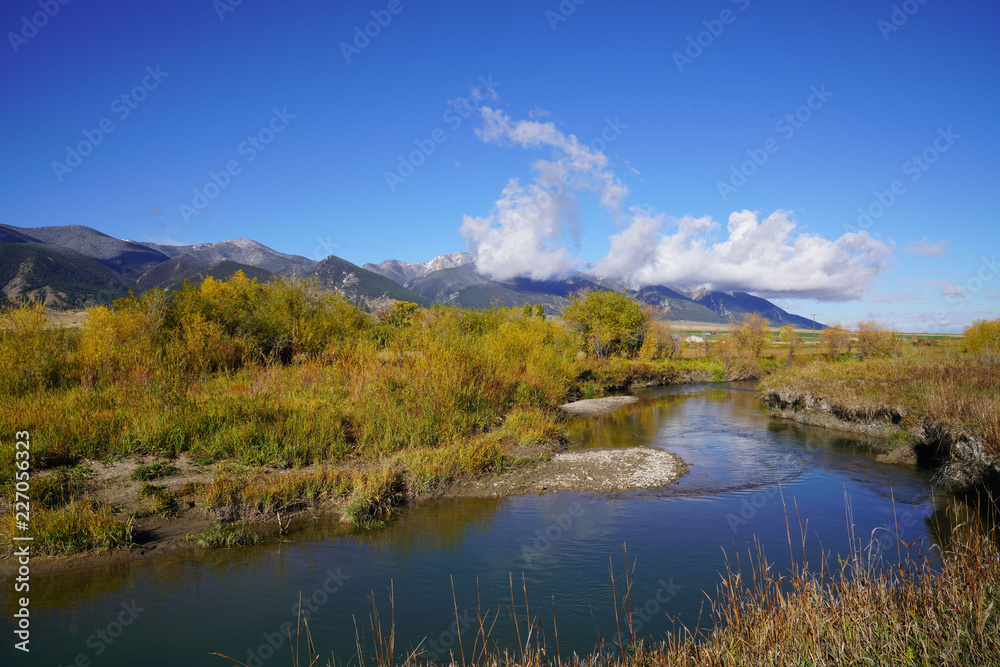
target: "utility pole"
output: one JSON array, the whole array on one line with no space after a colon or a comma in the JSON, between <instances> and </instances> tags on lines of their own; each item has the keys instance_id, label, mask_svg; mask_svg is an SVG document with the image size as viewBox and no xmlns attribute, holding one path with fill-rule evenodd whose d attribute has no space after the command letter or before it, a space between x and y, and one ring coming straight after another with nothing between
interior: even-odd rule
<instances>
[{"instance_id":1,"label":"utility pole","mask_svg":"<svg viewBox=\"0 0 1000 667\"><path fill-rule=\"evenodd\" d=\"M812 315L813 323L813 331L815 334L816 326L816 321L815 319L817 314L813 313L815 314L810 314Z\"/></svg>"}]
</instances>

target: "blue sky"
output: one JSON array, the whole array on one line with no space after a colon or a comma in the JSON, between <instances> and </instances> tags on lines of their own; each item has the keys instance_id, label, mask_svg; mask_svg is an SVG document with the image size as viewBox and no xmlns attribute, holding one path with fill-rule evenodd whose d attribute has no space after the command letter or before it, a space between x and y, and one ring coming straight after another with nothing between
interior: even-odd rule
<instances>
[{"instance_id":1,"label":"blue sky","mask_svg":"<svg viewBox=\"0 0 1000 667\"><path fill-rule=\"evenodd\" d=\"M5 145L0 162L0 222L21 226L84 224L120 238L193 244L248 236L280 251L318 258L333 253L359 264L391 258L420 262L442 253L470 249L490 274L548 276L586 268L639 283L694 282L755 292L822 321L877 318L905 330L956 330L973 320L1000 316L998 205L1000 7L979 3L846 1L835 3L746 0L691 3L531 2L286 2L188 0L160 3L13 0L0 9L0 84Z\"/></svg>"}]
</instances>

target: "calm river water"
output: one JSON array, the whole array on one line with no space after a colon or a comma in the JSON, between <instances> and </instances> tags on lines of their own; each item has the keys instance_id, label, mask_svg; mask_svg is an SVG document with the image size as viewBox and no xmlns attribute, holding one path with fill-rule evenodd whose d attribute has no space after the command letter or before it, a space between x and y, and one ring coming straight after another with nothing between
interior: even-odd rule
<instances>
[{"instance_id":1,"label":"calm river water","mask_svg":"<svg viewBox=\"0 0 1000 667\"><path fill-rule=\"evenodd\" d=\"M951 500L933 495L928 471L879 465L864 441L848 435L771 420L761 408L751 383L672 386L639 392L640 403L603 418L581 418L569 423L573 447L659 447L678 454L691 466L689 474L666 488L611 495L566 493L432 502L410 510L383 529L351 533L333 522L315 523L284 542L250 549L178 554L99 569L32 577L32 650L29 662L12 650L9 633L0 654L29 665L170 665L226 667L235 663L208 653L221 652L250 665L291 665L286 629L294 621L300 593L308 610L313 641L323 655L335 653L341 664L356 663L356 632L371 651L373 599L385 631L395 615L397 663L419 645L428 657L471 652L478 625L476 608L496 621L491 640L511 649L528 639L524 591L532 623L532 645L541 640L550 654L556 651L553 606L561 653L592 651L603 638L608 649L617 638L609 563L613 565L620 597L627 555L633 578L632 607L643 634L658 636L672 628L670 618L695 627L707 593L713 596L725 563L760 543L779 569L790 562L786 524L790 525L797 558L801 557L800 524L806 535L806 555L814 568L824 556L832 564L849 549L848 503L856 538L883 537L882 555L895 562L895 531L906 541L925 540L923 552L939 538L937 524ZM509 611L512 579L518 629Z\"/></svg>"}]
</instances>

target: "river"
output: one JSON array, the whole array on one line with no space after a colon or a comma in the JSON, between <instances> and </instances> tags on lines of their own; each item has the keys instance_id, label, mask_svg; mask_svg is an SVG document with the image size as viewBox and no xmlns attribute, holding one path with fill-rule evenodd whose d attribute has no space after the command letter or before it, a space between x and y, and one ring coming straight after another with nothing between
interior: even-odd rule
<instances>
[{"instance_id":1,"label":"river","mask_svg":"<svg viewBox=\"0 0 1000 667\"><path fill-rule=\"evenodd\" d=\"M828 566L849 550L848 508L852 514L854 536L884 557L895 563L897 536L931 554L940 530L935 527L952 500L932 490L929 471L876 464L870 445L856 436L771 420L759 404L751 382L664 387L637 392L640 401L609 416L572 419L568 426L572 447L658 447L677 454L691 466L687 475L668 487L611 495L563 492L492 499L434 500L409 509L382 529L352 531L335 522L316 520L284 542L237 550L179 552L158 558L32 577L32 653L28 665L233 665L210 652L224 653L249 665L292 665L287 628L295 625L299 596L303 598L314 643L322 655L334 653L342 664L356 662L356 633L371 652L374 608L386 633L394 616L397 663L418 646L426 657L472 656L480 613L495 621L490 642L514 650L528 639L543 643L549 655L559 651L589 653L603 640L608 651L617 639L610 564L619 599L623 591L626 559L631 572L633 621L643 635L657 636L671 629L673 619L694 628L726 565L760 544L779 569L804 555L814 569L824 557ZM0 651L14 659L18 656L8 640ZM512 588L517 628L509 610Z\"/></svg>"}]
</instances>

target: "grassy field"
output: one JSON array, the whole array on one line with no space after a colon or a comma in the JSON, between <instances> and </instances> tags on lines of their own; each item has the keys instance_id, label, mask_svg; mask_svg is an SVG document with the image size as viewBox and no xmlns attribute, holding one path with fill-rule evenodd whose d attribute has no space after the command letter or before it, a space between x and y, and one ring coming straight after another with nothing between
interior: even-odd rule
<instances>
[{"instance_id":1,"label":"grassy field","mask_svg":"<svg viewBox=\"0 0 1000 667\"><path fill-rule=\"evenodd\" d=\"M847 354L836 360L818 358L810 362L784 366L761 379L761 391L778 390L827 400L840 412L865 418L874 418L880 415L896 415L902 428L917 429L923 426L942 426L969 434L981 440L986 450L1000 457L1000 364L983 362L980 357L965 352L958 343L940 343L936 345L903 345L897 355L862 358Z\"/></svg>"}]
</instances>

